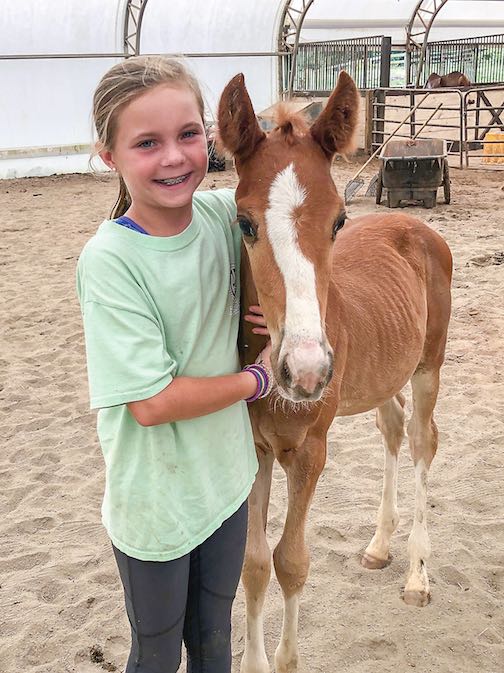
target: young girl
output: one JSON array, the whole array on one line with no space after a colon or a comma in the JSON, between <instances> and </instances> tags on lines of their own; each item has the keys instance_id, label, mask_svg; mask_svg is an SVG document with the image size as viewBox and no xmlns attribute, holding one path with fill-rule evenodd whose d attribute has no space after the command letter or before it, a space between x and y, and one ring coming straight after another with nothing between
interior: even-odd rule
<instances>
[{"instance_id":1,"label":"young girl","mask_svg":"<svg viewBox=\"0 0 504 673\"><path fill-rule=\"evenodd\" d=\"M114 66L100 81L94 97L94 114L100 158L120 176L121 191L111 219L105 221L84 248L77 268L77 286L84 324L91 406L98 409L98 433L106 464L106 484L102 513L123 584L133 643L125 673L175 673L180 665L182 639L186 643L189 672L229 673L231 669L230 614L243 560L247 521L246 501L258 466L245 402L268 394L268 373L260 364L239 372L237 350L240 244L233 190L196 191L207 171L207 146L203 118L203 101L197 82L179 62L158 57L134 57ZM260 307L252 307L248 318L260 333L267 334Z\"/></svg>"}]
</instances>

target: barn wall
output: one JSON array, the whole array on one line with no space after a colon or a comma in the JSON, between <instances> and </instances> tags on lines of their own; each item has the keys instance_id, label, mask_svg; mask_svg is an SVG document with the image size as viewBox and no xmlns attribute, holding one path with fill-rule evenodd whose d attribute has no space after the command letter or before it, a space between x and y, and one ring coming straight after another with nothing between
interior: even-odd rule
<instances>
[{"instance_id":1,"label":"barn wall","mask_svg":"<svg viewBox=\"0 0 504 673\"><path fill-rule=\"evenodd\" d=\"M0 60L0 79L4 96L0 111L0 178L88 170L89 148L93 141L91 114L92 93L102 75L118 58L71 58L65 59ZM265 52L275 51L283 0L190 0L174 3L163 0L149 0L144 17L141 45L141 53L172 53ZM127 0L64 0L0 0L0 50L2 54L39 54L120 53L123 49L123 16ZM329 0L317 0L308 12L303 39L321 39L369 34L393 34L394 29L402 33L415 1L356 0L349 6ZM277 96L277 59L273 57L188 58L189 64L201 81L209 109L209 116L213 116L220 92L228 79L238 72L243 72L256 110L260 111L272 104ZM465 2L453 0L440 12L440 20L452 22L457 35L498 32L504 18L504 2ZM461 27L460 17L474 26ZM485 21L494 27L490 31L482 25Z\"/></svg>"}]
</instances>

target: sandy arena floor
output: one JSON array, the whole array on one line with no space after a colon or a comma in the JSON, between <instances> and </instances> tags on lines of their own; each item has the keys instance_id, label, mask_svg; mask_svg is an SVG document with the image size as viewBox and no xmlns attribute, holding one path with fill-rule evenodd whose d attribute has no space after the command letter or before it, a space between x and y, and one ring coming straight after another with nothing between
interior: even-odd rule
<instances>
[{"instance_id":1,"label":"sandy arena floor","mask_svg":"<svg viewBox=\"0 0 504 673\"><path fill-rule=\"evenodd\" d=\"M408 565L406 545L413 515L413 469L405 442L400 463L400 525L393 541L393 562L386 570L370 572L360 567L357 557L371 539L381 492L382 448L373 413L339 420L332 426L328 461L314 499L307 533L313 560L300 615L301 670L310 673L409 673L501 673L504 669L504 405L503 375L504 273L504 210L503 173L452 171L452 203L429 210L411 207L406 210L427 220L450 243L455 261L453 314L437 412L441 445L431 470L429 493L432 554L429 566L433 602L425 609L407 608L399 596ZM117 191L113 177L71 176L0 181L2 213L0 251L1 287L0 421L3 443L0 459L0 670L6 673L94 673L124 670L129 630L123 607L121 590L107 537L101 527L99 511L103 486L102 460L96 437L94 414L89 412L82 329L74 288L75 265L80 249L109 211ZM281 596L275 579L270 588L265 619L267 654L273 656L281 626ZM285 481L280 469L275 470L269 533L272 545L278 540L284 515ZM234 612L234 672L238 672L244 634L244 602L241 587ZM379 209L361 190L348 209L350 216ZM337 161L334 174L340 192L359 165ZM237 184L233 172L210 174L206 187Z\"/></svg>"}]
</instances>

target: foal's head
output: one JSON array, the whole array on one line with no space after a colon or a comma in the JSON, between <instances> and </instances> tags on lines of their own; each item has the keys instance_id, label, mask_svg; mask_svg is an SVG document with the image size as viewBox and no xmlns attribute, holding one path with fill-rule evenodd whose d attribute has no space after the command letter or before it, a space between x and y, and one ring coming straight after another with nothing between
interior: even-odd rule
<instances>
[{"instance_id":1,"label":"foal's head","mask_svg":"<svg viewBox=\"0 0 504 673\"><path fill-rule=\"evenodd\" d=\"M331 378L333 354L325 333L325 322L332 253L337 230L343 225L345 218L344 204L338 194L330 173L331 161L336 152L343 153L351 149L358 116L359 96L353 80L345 73L341 73L337 85L324 110L311 127L299 116L287 114L285 110L280 110L276 127L266 135L259 126L241 74L234 77L223 91L219 106L219 131L224 147L234 155L239 181L236 196L238 216L258 295L271 334L273 349L272 361L280 394L292 401L318 401Z\"/></svg>"}]
</instances>

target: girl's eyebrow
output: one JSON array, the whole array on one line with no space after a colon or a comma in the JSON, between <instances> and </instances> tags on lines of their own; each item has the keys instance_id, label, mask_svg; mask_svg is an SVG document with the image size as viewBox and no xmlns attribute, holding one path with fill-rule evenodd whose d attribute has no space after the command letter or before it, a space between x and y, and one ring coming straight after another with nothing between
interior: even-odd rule
<instances>
[{"instance_id":1,"label":"girl's eyebrow","mask_svg":"<svg viewBox=\"0 0 504 673\"><path fill-rule=\"evenodd\" d=\"M133 141L136 141L142 138L151 137L156 137L161 134L157 131L151 130L144 130L139 132L133 136ZM179 131L183 131L189 128L193 128L195 127L202 128L204 124L200 121L190 121L185 124L181 127L180 127Z\"/></svg>"},{"instance_id":2,"label":"girl's eyebrow","mask_svg":"<svg viewBox=\"0 0 504 673\"><path fill-rule=\"evenodd\" d=\"M152 131L145 130L138 133L133 136L132 141L135 142L140 139L150 138L158 135L156 132Z\"/></svg>"},{"instance_id":3,"label":"girl's eyebrow","mask_svg":"<svg viewBox=\"0 0 504 673\"><path fill-rule=\"evenodd\" d=\"M181 130L183 130L189 127L195 127L193 126L201 127L204 125L203 124L201 120L195 120L197 121L192 121L185 124L181 127Z\"/></svg>"}]
</instances>

